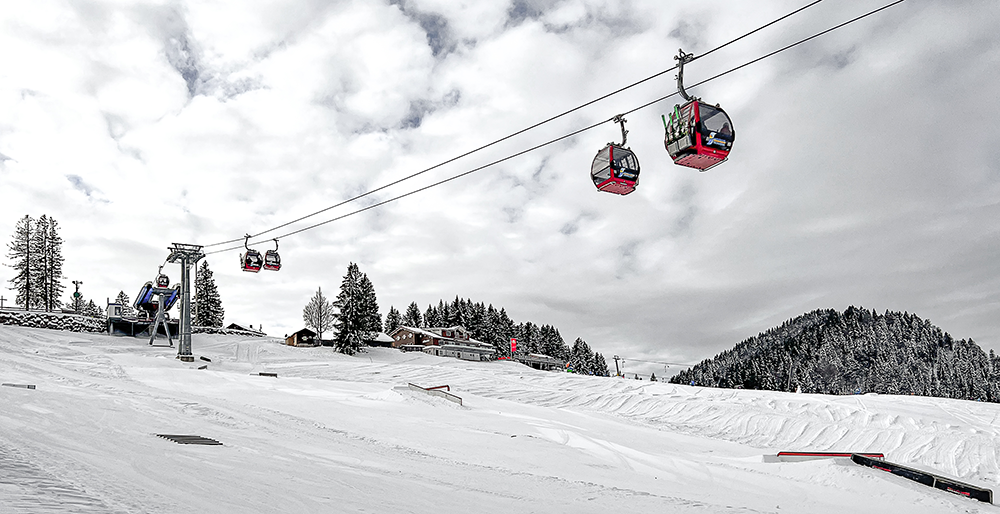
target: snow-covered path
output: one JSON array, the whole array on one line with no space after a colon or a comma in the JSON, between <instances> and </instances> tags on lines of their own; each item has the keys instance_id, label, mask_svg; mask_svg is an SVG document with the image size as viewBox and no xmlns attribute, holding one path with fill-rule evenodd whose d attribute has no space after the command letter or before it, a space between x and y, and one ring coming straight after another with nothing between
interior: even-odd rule
<instances>
[{"instance_id":1,"label":"snow-covered path","mask_svg":"<svg viewBox=\"0 0 1000 514\"><path fill-rule=\"evenodd\" d=\"M35 384L37 389L0 388L0 512L510 512L606 512L624 508L679 512L993 512L995 507L945 493L843 460L783 463L764 458L780 450L882 451L892 461L941 473L993 489L1000 483L997 430L1000 405L914 397L813 395L713 389L535 371L511 362L474 363L382 349L349 358L325 348L289 348L270 340L195 335L194 352L212 362L182 363L173 358L175 349L147 347L142 340L1 326L0 331L0 382ZM430 387L445 384L465 400L463 406L405 389L407 381ZM179 445L157 437L156 433L195 434L223 441L224 446ZM262 371L279 373L277 379L255 375Z\"/></svg>"}]
</instances>

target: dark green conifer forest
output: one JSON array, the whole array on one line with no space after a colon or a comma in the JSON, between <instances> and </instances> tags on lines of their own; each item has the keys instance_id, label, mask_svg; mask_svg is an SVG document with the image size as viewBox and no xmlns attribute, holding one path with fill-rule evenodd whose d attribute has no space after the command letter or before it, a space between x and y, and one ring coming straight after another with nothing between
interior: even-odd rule
<instances>
[{"instance_id":1,"label":"dark green conifer forest","mask_svg":"<svg viewBox=\"0 0 1000 514\"><path fill-rule=\"evenodd\" d=\"M787 321L780 326L751 338L671 378L670 382L713 387L754 389L831 394L872 393L902 395L916 395L999 402L1000 361L991 349L988 355L972 340L957 340L939 328L913 314L887 311L883 314L851 306L843 312L832 310L817 310Z\"/></svg>"}]
</instances>

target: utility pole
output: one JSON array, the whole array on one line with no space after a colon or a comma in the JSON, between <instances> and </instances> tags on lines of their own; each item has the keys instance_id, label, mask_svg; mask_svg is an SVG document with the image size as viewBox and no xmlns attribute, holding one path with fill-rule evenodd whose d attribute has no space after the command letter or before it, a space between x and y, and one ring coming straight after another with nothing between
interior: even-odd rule
<instances>
[{"instance_id":1,"label":"utility pole","mask_svg":"<svg viewBox=\"0 0 1000 514\"><path fill-rule=\"evenodd\" d=\"M3 309L3 303L6 299L4 297L0 296L0 309Z\"/></svg>"},{"instance_id":2,"label":"utility pole","mask_svg":"<svg viewBox=\"0 0 1000 514\"><path fill-rule=\"evenodd\" d=\"M618 355L614 355L613 358L615 362L616 366L616 376L621 376L621 374L619 370L618 361L622 359Z\"/></svg>"},{"instance_id":3,"label":"utility pole","mask_svg":"<svg viewBox=\"0 0 1000 514\"><path fill-rule=\"evenodd\" d=\"M190 272L192 267L201 259L205 257L202 246L196 245L174 243L167 249L171 251L167 261L172 263L179 262L181 266L181 308L179 341L177 358L185 362L194 362L191 345L191 287Z\"/></svg>"},{"instance_id":4,"label":"utility pole","mask_svg":"<svg viewBox=\"0 0 1000 514\"><path fill-rule=\"evenodd\" d=\"M74 299L74 309L76 314L79 314L79 304L81 296L79 289L83 282L75 280L71 282L75 285L75 291L73 295Z\"/></svg>"}]
</instances>

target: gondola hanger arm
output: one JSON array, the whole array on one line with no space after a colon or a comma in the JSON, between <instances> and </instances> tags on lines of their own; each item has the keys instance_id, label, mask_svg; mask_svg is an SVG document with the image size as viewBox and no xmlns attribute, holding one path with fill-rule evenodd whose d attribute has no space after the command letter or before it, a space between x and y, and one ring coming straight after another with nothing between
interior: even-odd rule
<instances>
[{"instance_id":1,"label":"gondola hanger arm","mask_svg":"<svg viewBox=\"0 0 1000 514\"><path fill-rule=\"evenodd\" d=\"M622 133L622 143L618 146L625 147L627 140L627 135L629 131L625 129L625 124L627 120L624 118L624 114L620 114L613 117L612 121L620 124Z\"/></svg>"},{"instance_id":2,"label":"gondola hanger arm","mask_svg":"<svg viewBox=\"0 0 1000 514\"><path fill-rule=\"evenodd\" d=\"M673 58L678 61L677 70L678 68L677 81L677 85L679 93L684 99L686 101L690 101L693 99L697 99L688 95L684 89L683 80L683 76L684 64L689 63L695 59L694 53L686 53L681 49L679 49L679 54Z\"/></svg>"}]
</instances>

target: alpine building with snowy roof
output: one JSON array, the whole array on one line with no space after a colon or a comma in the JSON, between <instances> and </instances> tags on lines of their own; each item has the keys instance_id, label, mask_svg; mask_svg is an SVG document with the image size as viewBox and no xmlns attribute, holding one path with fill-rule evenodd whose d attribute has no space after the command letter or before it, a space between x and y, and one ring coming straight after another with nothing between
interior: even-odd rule
<instances>
[{"instance_id":1,"label":"alpine building with snowy roof","mask_svg":"<svg viewBox=\"0 0 1000 514\"><path fill-rule=\"evenodd\" d=\"M472 338L466 328L460 325L448 327L440 327L420 328L404 326L397 327L389 335L392 340L392 347L407 351L422 351L431 355L450 357L473 361L495 360L497 351L490 345Z\"/></svg>"}]
</instances>

